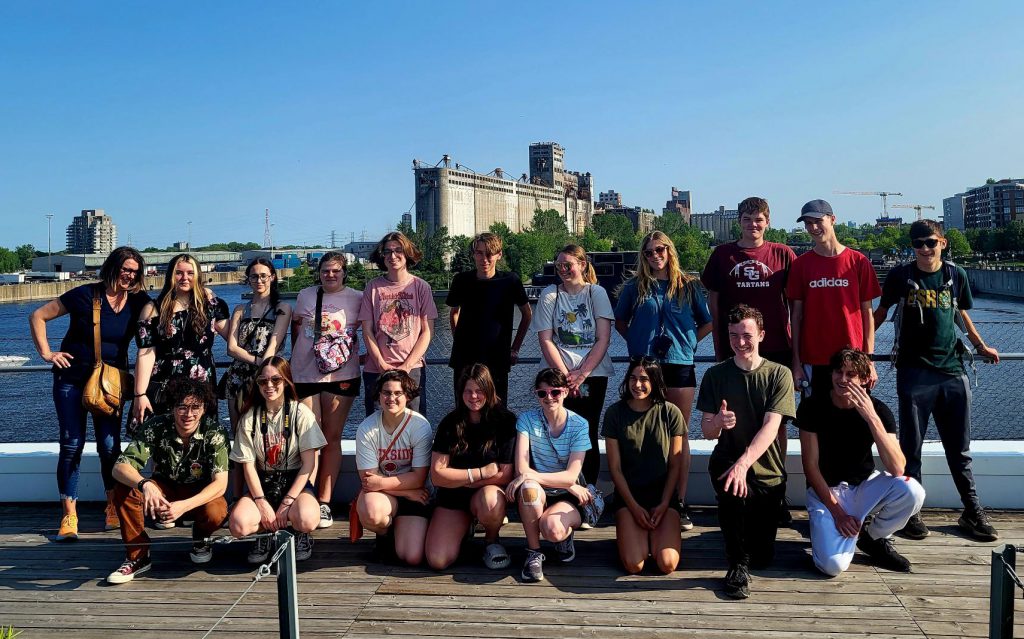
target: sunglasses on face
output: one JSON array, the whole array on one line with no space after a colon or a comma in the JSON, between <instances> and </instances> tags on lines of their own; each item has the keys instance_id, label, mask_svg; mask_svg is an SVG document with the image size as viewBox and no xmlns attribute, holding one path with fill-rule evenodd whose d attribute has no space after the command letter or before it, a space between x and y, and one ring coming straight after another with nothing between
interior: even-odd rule
<instances>
[{"instance_id":1,"label":"sunglasses on face","mask_svg":"<svg viewBox=\"0 0 1024 639\"><path fill-rule=\"evenodd\" d=\"M268 378L264 377L257 378L256 382L259 386L264 387L275 386L273 387L280 386L283 382L284 377L280 376L273 376Z\"/></svg>"},{"instance_id":2,"label":"sunglasses on face","mask_svg":"<svg viewBox=\"0 0 1024 639\"><path fill-rule=\"evenodd\" d=\"M565 272L571 271L574 266L574 262L555 262L555 268L560 271Z\"/></svg>"},{"instance_id":3,"label":"sunglasses on face","mask_svg":"<svg viewBox=\"0 0 1024 639\"><path fill-rule=\"evenodd\" d=\"M928 249L935 248L938 244L940 239L934 238L929 238L925 239L916 239L912 240L912 244L913 248L917 249L921 249L925 247L930 248Z\"/></svg>"},{"instance_id":4,"label":"sunglasses on face","mask_svg":"<svg viewBox=\"0 0 1024 639\"><path fill-rule=\"evenodd\" d=\"M668 248L664 245L659 245L650 249L645 249L643 252L644 256L648 258L652 258L656 255L660 256L665 254Z\"/></svg>"},{"instance_id":5,"label":"sunglasses on face","mask_svg":"<svg viewBox=\"0 0 1024 639\"><path fill-rule=\"evenodd\" d=\"M545 399L550 396L552 399L556 399L565 393L565 389L557 388L552 389L548 390L539 389L535 390L535 395L540 399Z\"/></svg>"},{"instance_id":6,"label":"sunglasses on face","mask_svg":"<svg viewBox=\"0 0 1024 639\"><path fill-rule=\"evenodd\" d=\"M404 250L400 248L394 249L384 249L381 254L385 257L389 257L393 255L398 256L404 256Z\"/></svg>"}]
</instances>

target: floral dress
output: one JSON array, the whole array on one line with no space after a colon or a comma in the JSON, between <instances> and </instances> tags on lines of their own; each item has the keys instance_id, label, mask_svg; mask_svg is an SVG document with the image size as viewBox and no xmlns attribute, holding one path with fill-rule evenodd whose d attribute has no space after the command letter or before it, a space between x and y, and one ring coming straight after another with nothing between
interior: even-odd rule
<instances>
[{"instance_id":1,"label":"floral dress","mask_svg":"<svg viewBox=\"0 0 1024 639\"><path fill-rule=\"evenodd\" d=\"M262 357L266 351L275 328L277 316L282 312L270 305L260 317L252 317L252 302L246 304L244 315L239 324L239 346L251 355ZM223 399L231 397L238 397L240 393L249 393L257 366L252 363L235 360L228 369L222 382L225 391L220 393Z\"/></svg>"},{"instance_id":2,"label":"floral dress","mask_svg":"<svg viewBox=\"0 0 1024 639\"><path fill-rule=\"evenodd\" d=\"M216 378L214 357L212 351L216 334L214 323L229 318L227 303L216 297L207 306L206 311L209 321L201 333L197 334L193 326L191 310L182 310L174 313L169 330L160 323L159 315L140 321L136 343L139 349L154 348L156 359L147 394L157 415L171 408L165 405L163 391L167 383L175 377L185 376L215 384Z\"/></svg>"}]
</instances>

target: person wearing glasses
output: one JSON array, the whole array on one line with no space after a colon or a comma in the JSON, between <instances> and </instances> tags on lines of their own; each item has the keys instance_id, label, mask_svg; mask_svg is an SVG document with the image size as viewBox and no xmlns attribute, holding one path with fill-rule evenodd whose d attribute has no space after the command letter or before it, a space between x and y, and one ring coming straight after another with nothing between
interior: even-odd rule
<instances>
[{"instance_id":1,"label":"person wearing glasses","mask_svg":"<svg viewBox=\"0 0 1024 639\"><path fill-rule=\"evenodd\" d=\"M390 232L379 241L370 258L385 273L367 283L363 295L359 317L367 350L367 357L363 372L365 412L369 416L374 410L375 396L368 391L376 387L376 380L384 372L395 369L404 371L412 378L420 393L407 398L411 409L425 415L427 411L425 355L433 333L434 322L438 314L429 283L411 274L408 269L422 259L422 253L402 232Z\"/></svg>"},{"instance_id":2,"label":"person wearing glasses","mask_svg":"<svg viewBox=\"0 0 1024 639\"><path fill-rule=\"evenodd\" d=\"M237 539L260 532L271 532L290 527L296 534L296 560L303 561L311 556L313 545L311 531L317 528L320 520L320 508L310 480L317 462L317 452L327 443L311 409L298 401L288 361L276 355L264 359L255 373L255 387L246 398L230 456L231 460L241 465L247 490L232 510L229 522L230 533ZM271 537L258 537L248 556L249 564L266 562L273 546Z\"/></svg>"},{"instance_id":3,"label":"person wearing glasses","mask_svg":"<svg viewBox=\"0 0 1024 639\"><path fill-rule=\"evenodd\" d=\"M603 427L609 471L615 487L615 510L616 538L620 561L629 574L640 574L649 556L653 558L660 572L667 575L676 569L680 558L680 507L677 495L678 475L681 471L684 442L687 436L687 425L682 413L675 404L668 400L668 389L663 379L662 368L654 358L640 357L631 360L619 390L621 399L605 411Z\"/></svg>"},{"instance_id":4,"label":"person wearing glasses","mask_svg":"<svg viewBox=\"0 0 1024 639\"><path fill-rule=\"evenodd\" d=\"M359 315L363 294L345 285L347 262L345 254L339 251L327 251L318 261L315 273L315 284L299 291L292 317L292 350L290 363L296 392L301 402L312 409L327 441L320 453L315 483L320 509L319 529L333 526L333 514L330 505L342 464L341 437L352 406L359 394L361 385L358 341ZM326 342L330 342L332 357L318 357L314 349Z\"/></svg>"},{"instance_id":5,"label":"person wearing glasses","mask_svg":"<svg viewBox=\"0 0 1024 639\"><path fill-rule=\"evenodd\" d=\"M93 321L94 300L100 301L100 355L104 362L122 369L128 369L128 350L142 312L150 300L143 288L145 263L141 254L131 247L119 247L110 253L101 267L98 282L73 288L35 310L30 316L29 323L34 345L41 358L54 366L52 393L60 436L60 445L57 466L57 484L63 512L56 540L61 541L78 539L77 501L81 459L86 441L87 411L81 403L86 382L94 368L96 348ZM115 484L111 472L120 451L121 415L107 417L93 415L102 480L107 494L105 529L110 530L120 527L111 499ZM51 349L47 336L46 323L65 315L69 316L68 328L57 351Z\"/></svg>"},{"instance_id":6,"label":"person wearing glasses","mask_svg":"<svg viewBox=\"0 0 1024 639\"><path fill-rule=\"evenodd\" d=\"M965 507L957 525L969 535L980 541L995 541L999 536L979 499L971 466L970 444L972 391L964 364L965 356L974 361L957 332L963 333L979 356L992 363L999 363L999 353L984 341L967 312L974 306L966 270L941 258L948 245L940 224L932 220L919 220L910 225L910 237L916 261L892 268L887 277L879 305L874 314L876 324L884 323L890 307L897 306L893 321L895 325L894 360L897 371L900 446L906 458L906 474L920 482L922 443L931 415L934 419L954 484ZM924 539L930 531L916 513L900 532L909 539Z\"/></svg>"},{"instance_id":7,"label":"person wearing glasses","mask_svg":"<svg viewBox=\"0 0 1024 639\"><path fill-rule=\"evenodd\" d=\"M376 377L374 391L381 409L371 414L359 425L355 438L357 467L361 482L361 490L355 501L361 526L377 534L377 555L383 558L391 553L391 544L396 558L409 565L420 565L424 556L424 544L430 515L429 494L426 484L431 458L432 429L425 417L410 408L409 404L420 393L415 381L404 369L391 369Z\"/></svg>"},{"instance_id":8,"label":"person wearing glasses","mask_svg":"<svg viewBox=\"0 0 1024 639\"><path fill-rule=\"evenodd\" d=\"M180 376L171 381L165 390L166 401L171 407L168 413L151 417L138 427L133 440L117 460L112 473L116 482L113 499L121 524L121 536L127 550L127 557L118 569L108 575L107 582L113 584L126 583L150 569L150 538L145 529L144 518L171 523L186 515L193 520L191 560L198 565L208 563L212 558L211 536L224 522L228 512L224 494L228 484L228 464L229 446L226 432L219 425L214 410L216 399L213 389L205 380ZM153 466L152 477L144 477L141 472L151 460Z\"/></svg>"},{"instance_id":9,"label":"person wearing glasses","mask_svg":"<svg viewBox=\"0 0 1024 639\"><path fill-rule=\"evenodd\" d=\"M456 385L464 367L476 363L485 364L490 372L499 400L507 405L509 369L518 361L520 349L529 330L532 318L532 311L521 280L517 275L504 271L497 271L498 262L502 259L502 240L498 235L487 232L475 236L471 244L472 254L476 270L455 274L445 303L450 309L450 323L453 341L449 365L453 370ZM512 336L512 324L516 307L521 317L514 340ZM461 398L456 393L456 403Z\"/></svg>"},{"instance_id":10,"label":"person wearing glasses","mask_svg":"<svg viewBox=\"0 0 1024 639\"><path fill-rule=\"evenodd\" d=\"M522 581L537 582L544 579L543 564L546 558L541 549L541 538L554 543L555 558L563 564L575 559L574 532L584 520L583 506L592 500L592 494L579 481L586 453L592 447L588 424L583 418L565 407L564 403L572 388L570 378L558 368L545 368L536 375L534 387L540 407L520 414L516 424L515 477L506 488L507 499L516 500L527 542L527 555L521 574Z\"/></svg>"},{"instance_id":11,"label":"person wearing glasses","mask_svg":"<svg viewBox=\"0 0 1024 639\"><path fill-rule=\"evenodd\" d=\"M598 446L598 433L609 377L614 372L608 351L614 314L606 289L598 284L594 268L582 247L570 243L557 254L555 267L561 283L548 286L542 291L537 305L535 322L541 351L546 365L566 375L568 396L563 399L566 407L587 421L590 443L582 469L586 483L596 483L600 469L600 452Z\"/></svg>"},{"instance_id":12,"label":"person wearing glasses","mask_svg":"<svg viewBox=\"0 0 1024 639\"><path fill-rule=\"evenodd\" d=\"M436 570L447 569L458 557L462 542L474 520L484 527L484 564L490 569L500 569L509 566L510 557L498 538L506 510L505 486L513 477L513 454L516 436L516 416L505 408L500 401L488 368L481 364L471 364L462 370L456 383L457 405L439 424L433 443L430 478L437 491L437 499L426 537L426 562Z\"/></svg>"},{"instance_id":13,"label":"person wearing glasses","mask_svg":"<svg viewBox=\"0 0 1024 639\"><path fill-rule=\"evenodd\" d=\"M615 328L626 340L630 357L651 357L659 361L666 388L666 398L681 411L687 431L692 410L696 384L694 357L698 342L711 332L712 322L707 303L696 278L681 271L677 252L671 239L659 230L644 237L633 276L622 285L615 311ZM685 501L690 465L688 438L684 436L677 490L680 501ZM694 525L682 507L680 526L686 531Z\"/></svg>"}]
</instances>

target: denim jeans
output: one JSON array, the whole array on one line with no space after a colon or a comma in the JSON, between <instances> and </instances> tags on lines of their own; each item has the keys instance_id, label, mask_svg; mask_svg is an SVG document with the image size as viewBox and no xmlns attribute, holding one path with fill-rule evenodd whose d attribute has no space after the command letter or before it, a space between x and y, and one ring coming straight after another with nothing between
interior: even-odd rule
<instances>
[{"instance_id":1,"label":"denim jeans","mask_svg":"<svg viewBox=\"0 0 1024 639\"><path fill-rule=\"evenodd\" d=\"M57 480L60 497L77 501L81 459L86 440L86 425L88 412L82 406L84 381L81 385L61 380L55 375L53 387L53 397L59 429L59 452L57 468ZM92 416L97 440L97 451L100 459L102 480L106 491L114 488L112 469L120 451L121 417L98 417Z\"/></svg>"}]
</instances>

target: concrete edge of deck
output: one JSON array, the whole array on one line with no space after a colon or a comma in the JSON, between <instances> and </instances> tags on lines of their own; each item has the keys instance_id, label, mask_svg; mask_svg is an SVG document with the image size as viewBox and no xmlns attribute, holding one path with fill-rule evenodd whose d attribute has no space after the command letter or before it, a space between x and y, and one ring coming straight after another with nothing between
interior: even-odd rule
<instances>
[{"instance_id":1,"label":"concrete edge of deck","mask_svg":"<svg viewBox=\"0 0 1024 639\"><path fill-rule=\"evenodd\" d=\"M54 442L0 444L0 503L57 501L55 471L59 444ZM972 442L973 467L979 494L984 504L993 508L1024 509L1024 493L1018 489L1024 472L1024 441L986 441ZM923 454L923 483L927 492L926 507L959 508L961 504L949 474L941 444L937 442L925 442ZM707 472L707 463L715 442L697 440L690 442L692 457L687 502L696 505L710 505L716 503ZM82 501L103 501L104 494L94 442L89 442L83 456L79 489ZM804 505L805 480L800 458L800 440L790 439L786 463L789 478L787 495L792 505ZM334 501L345 502L353 497L358 487L354 463L355 445L353 440L343 440L343 469ZM607 472L603 469L600 484L607 493L612 489Z\"/></svg>"}]
</instances>

